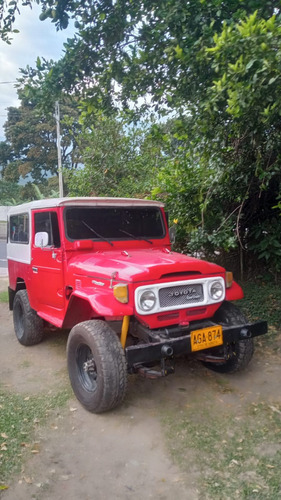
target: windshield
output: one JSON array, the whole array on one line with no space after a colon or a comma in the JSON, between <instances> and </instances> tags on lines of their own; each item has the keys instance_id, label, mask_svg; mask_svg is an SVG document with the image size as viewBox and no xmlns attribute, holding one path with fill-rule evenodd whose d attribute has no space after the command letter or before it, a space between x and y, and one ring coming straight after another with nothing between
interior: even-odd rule
<instances>
[{"instance_id":1,"label":"windshield","mask_svg":"<svg viewBox=\"0 0 281 500\"><path fill-rule=\"evenodd\" d=\"M75 208L69 208L65 209L65 219L66 235L68 239L73 240L93 239L102 241L106 239L110 240L151 239L157 239L165 237L165 230L160 209L156 207L77 207Z\"/></svg>"}]
</instances>

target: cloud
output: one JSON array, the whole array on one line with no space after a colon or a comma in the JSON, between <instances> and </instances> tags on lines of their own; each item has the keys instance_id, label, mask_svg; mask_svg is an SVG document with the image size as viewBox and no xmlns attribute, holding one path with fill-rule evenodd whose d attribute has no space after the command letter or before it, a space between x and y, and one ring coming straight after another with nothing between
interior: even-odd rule
<instances>
[{"instance_id":1,"label":"cloud","mask_svg":"<svg viewBox=\"0 0 281 500\"><path fill-rule=\"evenodd\" d=\"M14 28L19 29L20 33L13 35L12 45L8 45L0 40L0 82L14 82L20 75L19 68L24 68L28 65L34 68L37 57L48 59L58 60L63 54L63 43L74 34L74 30L71 26L67 30L61 31L56 31L55 25L48 20L43 22L38 19L41 11L39 5L33 4L32 10L28 7L22 8L20 15L17 16ZM13 84L0 84L0 140L4 140L4 136L3 125L6 120L7 113L6 111L7 107L18 105L17 94Z\"/></svg>"}]
</instances>

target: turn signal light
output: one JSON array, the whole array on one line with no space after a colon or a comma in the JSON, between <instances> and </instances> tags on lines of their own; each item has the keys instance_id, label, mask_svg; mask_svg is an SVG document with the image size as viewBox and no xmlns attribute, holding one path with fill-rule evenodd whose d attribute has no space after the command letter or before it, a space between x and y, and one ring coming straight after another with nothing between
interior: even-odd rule
<instances>
[{"instance_id":1,"label":"turn signal light","mask_svg":"<svg viewBox=\"0 0 281 500\"><path fill-rule=\"evenodd\" d=\"M230 288L232 286L233 280L233 273L231 272L226 272L226 277L225 275L226 283L226 288Z\"/></svg>"},{"instance_id":2,"label":"turn signal light","mask_svg":"<svg viewBox=\"0 0 281 500\"><path fill-rule=\"evenodd\" d=\"M119 302L124 303L128 303L128 286L125 284L118 284L114 286L113 290L113 294L114 296Z\"/></svg>"}]
</instances>

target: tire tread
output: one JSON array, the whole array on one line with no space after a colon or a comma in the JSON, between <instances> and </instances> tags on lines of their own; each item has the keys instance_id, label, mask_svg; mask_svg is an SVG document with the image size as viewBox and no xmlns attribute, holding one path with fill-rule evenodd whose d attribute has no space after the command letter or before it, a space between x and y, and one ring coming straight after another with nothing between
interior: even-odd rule
<instances>
[{"instance_id":1,"label":"tire tread","mask_svg":"<svg viewBox=\"0 0 281 500\"><path fill-rule=\"evenodd\" d=\"M44 329L43 320L37 314L30 306L27 290L23 289L18 291L15 296L13 307L14 328L18 339L21 344L27 346L35 345L41 342L44 334ZM21 307L23 312L23 335L20 336L17 332L19 327L18 323L19 319L17 315L18 307Z\"/></svg>"},{"instance_id":2,"label":"tire tread","mask_svg":"<svg viewBox=\"0 0 281 500\"><path fill-rule=\"evenodd\" d=\"M205 366L214 371L221 373L234 373L246 368L251 360L254 352L254 343L252 338L236 342L235 347L235 354L224 363L220 363L202 362ZM241 310L235 305L225 300L214 316L215 321L222 325L228 326L235 325L241 325L247 323L247 319Z\"/></svg>"},{"instance_id":3,"label":"tire tread","mask_svg":"<svg viewBox=\"0 0 281 500\"><path fill-rule=\"evenodd\" d=\"M71 330L67 344L68 369L71 383L75 394L78 399L87 410L97 413L105 412L114 408L123 402L127 389L127 366L124 351L116 334L104 321L98 320L90 320L78 324ZM102 387L97 393L88 398L86 393L79 383L77 376L75 364L75 345L80 341L79 338L89 345L99 359L100 371L99 375L102 379Z\"/></svg>"}]
</instances>

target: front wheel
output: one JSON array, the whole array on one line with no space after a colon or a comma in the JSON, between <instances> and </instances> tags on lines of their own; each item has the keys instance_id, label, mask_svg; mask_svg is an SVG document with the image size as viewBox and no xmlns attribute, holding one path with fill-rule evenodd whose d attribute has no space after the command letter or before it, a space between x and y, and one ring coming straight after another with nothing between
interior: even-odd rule
<instances>
[{"instance_id":1,"label":"front wheel","mask_svg":"<svg viewBox=\"0 0 281 500\"><path fill-rule=\"evenodd\" d=\"M117 336L113 330L103 321L97 320L91 320L76 325L70 332L67 344L67 354L68 370L71 383L74 392L77 398L86 409L92 412L97 413L105 412L114 408L122 402L125 396L127 387L127 368L126 361L123 349Z\"/></svg>"},{"instance_id":2,"label":"front wheel","mask_svg":"<svg viewBox=\"0 0 281 500\"><path fill-rule=\"evenodd\" d=\"M228 358L222 363L202 362L206 367L214 371L221 373L233 373L244 369L249 363L252 358L254 351L254 346L253 339L249 339L241 340L229 343L226 347ZM247 319L238 307L229 302L225 301L217 311L214 317L215 321L222 325L230 326L241 325L247 323ZM213 350L213 354L217 356L222 356L224 348L217 348Z\"/></svg>"}]
</instances>

